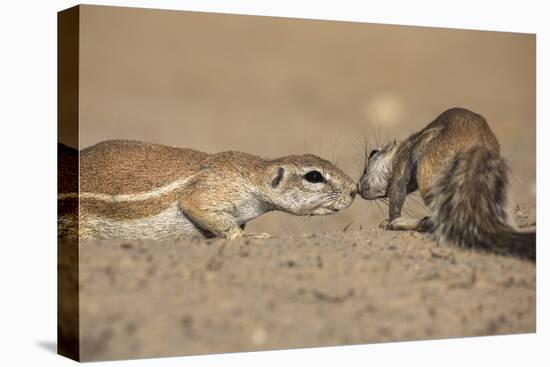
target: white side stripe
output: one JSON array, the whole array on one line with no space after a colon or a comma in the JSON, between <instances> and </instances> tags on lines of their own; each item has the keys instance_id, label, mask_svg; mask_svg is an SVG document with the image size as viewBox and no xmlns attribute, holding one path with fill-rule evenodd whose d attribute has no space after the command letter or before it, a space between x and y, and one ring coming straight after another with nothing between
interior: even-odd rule
<instances>
[{"instance_id":1,"label":"white side stripe","mask_svg":"<svg viewBox=\"0 0 550 367\"><path fill-rule=\"evenodd\" d=\"M102 201L113 202L139 201L143 201L159 197L174 190L183 186L198 174L187 177L181 178L169 184L154 189L150 191L134 193L132 194L125 194L113 195L101 193L97 193L83 192L79 194L77 193L64 193L58 195L58 200L71 199L77 198L84 199L94 199Z\"/></svg>"}]
</instances>

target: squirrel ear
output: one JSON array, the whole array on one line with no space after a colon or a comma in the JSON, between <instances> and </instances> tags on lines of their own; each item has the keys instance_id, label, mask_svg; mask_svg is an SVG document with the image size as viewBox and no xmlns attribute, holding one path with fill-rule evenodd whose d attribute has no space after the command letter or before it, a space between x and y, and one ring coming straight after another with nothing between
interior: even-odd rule
<instances>
[{"instance_id":1,"label":"squirrel ear","mask_svg":"<svg viewBox=\"0 0 550 367\"><path fill-rule=\"evenodd\" d=\"M276 188L280 183L283 178L285 172L284 168L280 167L279 166L276 172L276 175L272 178L271 182L271 186L274 188Z\"/></svg>"}]
</instances>

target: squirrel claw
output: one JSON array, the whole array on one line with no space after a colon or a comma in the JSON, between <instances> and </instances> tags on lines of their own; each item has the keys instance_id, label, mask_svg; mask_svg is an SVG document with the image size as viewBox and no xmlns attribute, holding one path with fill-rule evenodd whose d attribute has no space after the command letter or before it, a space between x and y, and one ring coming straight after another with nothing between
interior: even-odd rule
<instances>
[{"instance_id":1,"label":"squirrel claw","mask_svg":"<svg viewBox=\"0 0 550 367\"><path fill-rule=\"evenodd\" d=\"M387 230L392 230L393 228L392 222L388 219L384 219L379 225L379 229L380 228Z\"/></svg>"}]
</instances>

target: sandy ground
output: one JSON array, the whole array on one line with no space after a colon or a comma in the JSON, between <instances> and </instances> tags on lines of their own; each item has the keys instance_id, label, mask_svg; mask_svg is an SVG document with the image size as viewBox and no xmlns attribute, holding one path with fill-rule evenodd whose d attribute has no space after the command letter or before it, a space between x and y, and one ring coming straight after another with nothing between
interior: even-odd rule
<instances>
[{"instance_id":1,"label":"sandy ground","mask_svg":"<svg viewBox=\"0 0 550 367\"><path fill-rule=\"evenodd\" d=\"M80 316L82 360L100 360L306 347L536 332L536 280L534 264L516 259L438 245L424 234L366 229L361 231L336 232L259 240L242 239L229 242L221 239L168 243L144 241L85 241L80 244ZM534 225L534 207L515 210L520 226Z\"/></svg>"}]
</instances>

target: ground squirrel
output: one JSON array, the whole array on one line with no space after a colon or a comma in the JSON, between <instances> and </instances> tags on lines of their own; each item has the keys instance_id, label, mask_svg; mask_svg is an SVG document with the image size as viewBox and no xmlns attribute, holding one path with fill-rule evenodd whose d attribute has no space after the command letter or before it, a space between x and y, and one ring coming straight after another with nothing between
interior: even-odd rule
<instances>
[{"instance_id":1,"label":"ground squirrel","mask_svg":"<svg viewBox=\"0 0 550 367\"><path fill-rule=\"evenodd\" d=\"M508 210L506 198L508 167L500 155L498 141L483 117L466 109L453 108L444 112L423 129L400 142L392 142L371 151L366 159L365 168L358 184L358 190L362 197L369 200L389 197L389 218L380 225L386 229L432 231L438 241L451 243L459 246L479 248L502 254L508 254L536 261L535 232L521 233L516 230ZM420 219L401 217L401 210L407 194L418 190L425 203L431 211L431 216Z\"/></svg>"},{"instance_id":2,"label":"ground squirrel","mask_svg":"<svg viewBox=\"0 0 550 367\"><path fill-rule=\"evenodd\" d=\"M357 190L355 182L333 164L314 155L293 155L271 160L266 160L254 155L233 151L211 154L189 149L172 147L136 141L114 140L100 143L82 150L80 154L80 193L61 192L58 197L60 207L74 207L66 203L79 201L79 223L72 213L60 213L58 234L78 233L78 237L84 239L165 239L222 237L232 239L244 236L253 237L269 237L267 234L248 234L243 231L245 223L266 212L277 210L297 215L323 215L335 213L351 205ZM79 226L77 231L65 228Z\"/></svg>"}]
</instances>

